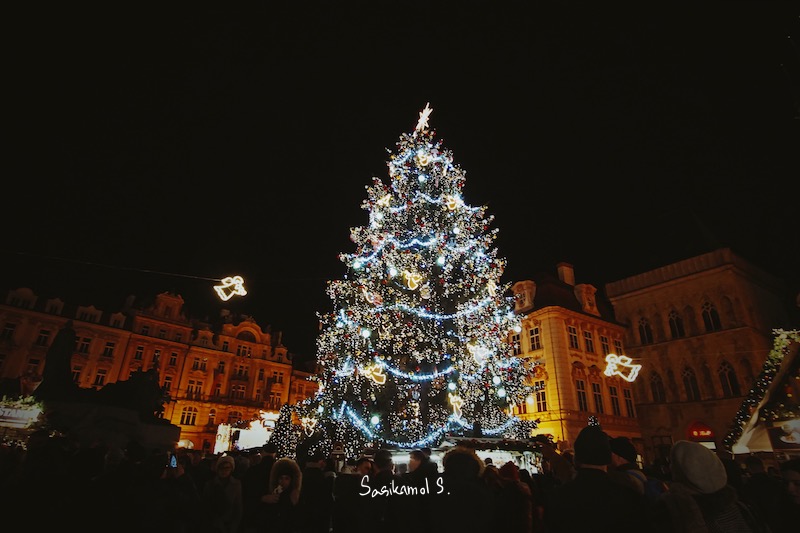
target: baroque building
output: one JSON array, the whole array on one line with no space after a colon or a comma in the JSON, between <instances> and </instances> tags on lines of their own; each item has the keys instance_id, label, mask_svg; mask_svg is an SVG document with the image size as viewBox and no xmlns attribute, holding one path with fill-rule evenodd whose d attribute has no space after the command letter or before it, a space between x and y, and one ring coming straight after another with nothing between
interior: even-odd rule
<instances>
[{"instance_id":1,"label":"baroque building","mask_svg":"<svg viewBox=\"0 0 800 533\"><path fill-rule=\"evenodd\" d=\"M41 379L48 348L57 333L67 321L72 320L77 337L71 362L73 381L81 387L98 389L110 383L127 379L134 371L156 369L167 399L163 417L181 428L180 446L214 451L218 426L246 427L251 422L268 425L274 423L283 404L297 402L315 393L317 384L307 379L313 373L292 367L292 356L281 342L281 335L263 329L249 316L233 316L224 311L216 324L186 317L183 297L167 292L157 295L153 302L137 307L130 298L119 312L107 313L90 305L70 307L58 298L43 300L27 287L10 290L0 309L0 374L4 391L31 394ZM9 389L9 383L19 384Z\"/></svg>"},{"instance_id":2,"label":"baroque building","mask_svg":"<svg viewBox=\"0 0 800 533\"><path fill-rule=\"evenodd\" d=\"M651 459L665 459L673 442L680 440L694 440L718 450L745 396L750 389L773 345L773 329L789 327L791 306L783 282L750 263L727 248L722 248L605 285L605 292L614 309L617 320L624 325L625 343L630 356L643 367L634 389L639 421L646 453Z\"/></svg>"},{"instance_id":3,"label":"baroque building","mask_svg":"<svg viewBox=\"0 0 800 533\"><path fill-rule=\"evenodd\" d=\"M614 311L591 284L575 284L574 267L566 262L557 265L558 278L548 273L538 273L531 279L515 282L512 287L515 298L515 311L522 316L522 330L511 337L515 356L536 362L528 378L535 391L524 404L513 407L513 413L524 419L540 421L535 434L550 435L562 451L569 450L581 429L587 425L592 416L610 436L628 436L641 451L642 447L632 384L625 378L630 378L632 369L620 368L621 372L609 376L605 374L607 354L624 355L625 327L614 319Z\"/></svg>"}]
</instances>

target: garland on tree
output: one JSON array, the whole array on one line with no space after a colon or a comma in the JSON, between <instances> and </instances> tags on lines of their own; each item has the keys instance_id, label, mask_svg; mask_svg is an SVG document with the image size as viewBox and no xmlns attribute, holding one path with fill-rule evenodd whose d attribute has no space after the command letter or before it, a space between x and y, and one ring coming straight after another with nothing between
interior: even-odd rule
<instances>
[{"instance_id":1,"label":"garland on tree","mask_svg":"<svg viewBox=\"0 0 800 533\"><path fill-rule=\"evenodd\" d=\"M725 449L730 450L742 435L744 428L752 416L753 412L764 397L770 385L779 371L791 344L800 342L800 330L793 330L773 329L775 337L773 347L766 359L763 368L734 418L732 427L722 442ZM764 422L769 422L780 416L787 416L793 413L782 411L778 412L774 409L763 409L759 421Z\"/></svg>"}]
</instances>

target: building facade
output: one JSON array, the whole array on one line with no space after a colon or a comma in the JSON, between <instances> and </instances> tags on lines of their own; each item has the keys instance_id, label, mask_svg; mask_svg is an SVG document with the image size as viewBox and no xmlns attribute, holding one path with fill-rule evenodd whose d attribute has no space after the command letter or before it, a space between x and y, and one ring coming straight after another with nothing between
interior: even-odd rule
<instances>
[{"instance_id":1,"label":"building facade","mask_svg":"<svg viewBox=\"0 0 800 533\"><path fill-rule=\"evenodd\" d=\"M629 437L638 448L642 447L632 384L626 379L631 373L623 372L609 376L605 374L607 353L624 354L625 327L614 320L613 309L598 297L596 288L587 284L576 284L572 264L560 263L557 267L558 277L548 274L537 274L535 278L514 283L512 289L515 296L515 311L522 316L522 330L511 337L516 356L536 362L528 378L535 391L523 405L514 406L513 412L523 419L540 421L535 434L550 435L562 451L569 450L581 429L587 425L593 416L609 435Z\"/></svg>"},{"instance_id":2,"label":"building facade","mask_svg":"<svg viewBox=\"0 0 800 533\"><path fill-rule=\"evenodd\" d=\"M638 414L646 455L652 459L667 457L672 443L678 440L696 440L718 450L745 396L758 375L773 344L773 329L790 326L790 308L783 283L727 249L720 249L607 284L604 291L614 308L617 321L624 325L625 345L629 354L642 368L634 390Z\"/></svg>"},{"instance_id":3,"label":"building facade","mask_svg":"<svg viewBox=\"0 0 800 533\"><path fill-rule=\"evenodd\" d=\"M72 320L77 337L71 364L73 381L81 387L99 389L107 384L126 379L135 371L156 368L164 391L168 396L163 417L181 428L180 446L214 451L219 424L245 428L250 423L270 424L277 419L279 409L285 403L294 403L314 394L317 384L308 379L313 373L293 368L290 354L280 341L280 336L263 329L249 316L235 317L224 313L217 325L188 318L184 311L184 300L180 295L165 293L157 295L152 303L136 308L131 300L118 312L108 313L91 306L69 307L58 298L43 300L27 287L10 290L0 309L0 377L5 383L18 382L19 394L30 394L40 382L49 345L67 321Z\"/></svg>"}]
</instances>

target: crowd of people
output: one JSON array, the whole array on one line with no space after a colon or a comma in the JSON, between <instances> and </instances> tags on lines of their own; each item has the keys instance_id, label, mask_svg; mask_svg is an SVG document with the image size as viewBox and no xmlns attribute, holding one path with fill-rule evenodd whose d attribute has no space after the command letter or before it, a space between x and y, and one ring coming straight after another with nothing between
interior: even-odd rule
<instances>
[{"instance_id":1,"label":"crowd of people","mask_svg":"<svg viewBox=\"0 0 800 533\"><path fill-rule=\"evenodd\" d=\"M147 451L133 441L124 449L100 445L78 448L68 438L41 433L31 435L26 446L0 446L0 496L8 521L15 515L35 529L76 527L83 531L199 533L287 533L458 532L551 533L593 531L718 532L778 533L795 529L800 515L800 458L784 461L771 470L755 455L741 462L727 461L698 442L676 441L663 469L643 469L637 465L637 451L628 438L608 436L598 425L583 428L569 453L562 453L542 442L542 468L534 473L510 461L496 466L467 446L451 447L442 457L441 466L432 460L429 448L409 451L408 463L402 474L395 466L396 451L380 449L342 465L318 451L302 457L277 457L273 446L215 454L186 449Z\"/></svg>"}]
</instances>

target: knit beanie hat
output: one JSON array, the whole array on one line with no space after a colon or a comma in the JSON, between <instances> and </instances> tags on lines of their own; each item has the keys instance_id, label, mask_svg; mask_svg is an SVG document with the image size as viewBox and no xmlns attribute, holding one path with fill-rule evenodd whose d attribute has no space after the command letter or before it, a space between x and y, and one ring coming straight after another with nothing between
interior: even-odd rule
<instances>
[{"instance_id":1,"label":"knit beanie hat","mask_svg":"<svg viewBox=\"0 0 800 533\"><path fill-rule=\"evenodd\" d=\"M598 426L594 426L590 425L583 428L574 442L575 461L580 464L597 465L607 465L611 463L611 449L609 443L609 436Z\"/></svg>"},{"instance_id":2,"label":"knit beanie hat","mask_svg":"<svg viewBox=\"0 0 800 533\"><path fill-rule=\"evenodd\" d=\"M519 472L519 468L513 462L509 461L500 467L499 472L500 476L507 479L518 481L520 480Z\"/></svg>"},{"instance_id":3,"label":"knit beanie hat","mask_svg":"<svg viewBox=\"0 0 800 533\"><path fill-rule=\"evenodd\" d=\"M673 479L686 484L704 494L710 494L718 491L727 485L727 473L724 465L716 453L699 443L685 440L675 442L670 452L671 468Z\"/></svg>"},{"instance_id":4,"label":"knit beanie hat","mask_svg":"<svg viewBox=\"0 0 800 533\"><path fill-rule=\"evenodd\" d=\"M236 464L234 458L230 456L226 455L218 458L215 466L215 470L220 468L219 467L223 464L228 463L231 465L232 469L235 469Z\"/></svg>"},{"instance_id":5,"label":"knit beanie hat","mask_svg":"<svg viewBox=\"0 0 800 533\"><path fill-rule=\"evenodd\" d=\"M638 454L632 442L626 437L619 436L610 440L610 448L613 453L621 457L630 463L635 463Z\"/></svg>"}]
</instances>

